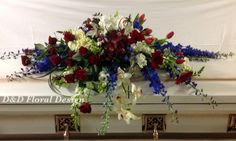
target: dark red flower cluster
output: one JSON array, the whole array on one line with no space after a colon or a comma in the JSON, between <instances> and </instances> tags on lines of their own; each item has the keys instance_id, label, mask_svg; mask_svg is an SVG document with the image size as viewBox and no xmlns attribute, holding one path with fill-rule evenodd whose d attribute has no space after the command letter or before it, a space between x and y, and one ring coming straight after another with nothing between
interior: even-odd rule
<instances>
[{"instance_id":1,"label":"dark red flower cluster","mask_svg":"<svg viewBox=\"0 0 236 141\"><path fill-rule=\"evenodd\" d=\"M192 77L193 73L194 72L188 71L186 72L184 72L180 74L180 75L176 80L176 84L180 84L186 81Z\"/></svg>"},{"instance_id":2,"label":"dark red flower cluster","mask_svg":"<svg viewBox=\"0 0 236 141\"><path fill-rule=\"evenodd\" d=\"M72 60L72 56L76 54L75 53L74 51L69 51L68 54L67 59L66 57L65 62L68 67L72 67L75 63L75 62L76 61Z\"/></svg>"},{"instance_id":3,"label":"dark red flower cluster","mask_svg":"<svg viewBox=\"0 0 236 141\"><path fill-rule=\"evenodd\" d=\"M51 47L50 49L49 47L49 54L52 55L56 54L56 52L55 48Z\"/></svg>"},{"instance_id":4,"label":"dark red flower cluster","mask_svg":"<svg viewBox=\"0 0 236 141\"><path fill-rule=\"evenodd\" d=\"M86 80L87 76L87 72L83 69L79 67L77 69L76 68L72 74L68 74L64 76L66 77L64 77L67 83L75 83L75 80L77 80L81 81Z\"/></svg>"},{"instance_id":5,"label":"dark red flower cluster","mask_svg":"<svg viewBox=\"0 0 236 141\"><path fill-rule=\"evenodd\" d=\"M62 60L60 56L56 55L52 55L51 57L50 55L50 60L51 62L54 66L60 64Z\"/></svg>"},{"instance_id":6,"label":"dark red flower cluster","mask_svg":"<svg viewBox=\"0 0 236 141\"><path fill-rule=\"evenodd\" d=\"M80 111L80 112L85 113L91 113L92 109L90 104L87 102L83 102L81 106L79 107Z\"/></svg>"},{"instance_id":7,"label":"dark red flower cluster","mask_svg":"<svg viewBox=\"0 0 236 141\"><path fill-rule=\"evenodd\" d=\"M88 51L87 48L83 47L80 47L79 50L79 52L81 56L85 56L86 55Z\"/></svg>"},{"instance_id":8,"label":"dark red flower cluster","mask_svg":"<svg viewBox=\"0 0 236 141\"><path fill-rule=\"evenodd\" d=\"M48 40L48 44L51 45L55 45L57 41L57 38L56 38L49 36Z\"/></svg>"},{"instance_id":9,"label":"dark red flower cluster","mask_svg":"<svg viewBox=\"0 0 236 141\"><path fill-rule=\"evenodd\" d=\"M115 30L108 33L107 37L107 41L106 39L104 45L106 54L108 58L111 57L109 58L115 57L112 55L116 55L119 56L123 55L127 52L126 51L128 44L128 38L125 34L124 36L124 31L117 31Z\"/></svg>"},{"instance_id":10,"label":"dark red flower cluster","mask_svg":"<svg viewBox=\"0 0 236 141\"><path fill-rule=\"evenodd\" d=\"M27 66L30 64L31 64L30 58L29 57L24 55L25 56L21 56L21 59L22 65Z\"/></svg>"},{"instance_id":11,"label":"dark red flower cluster","mask_svg":"<svg viewBox=\"0 0 236 141\"><path fill-rule=\"evenodd\" d=\"M86 70L85 70L82 68L78 67L78 68L74 70L74 74L75 78L76 79L80 81L82 81L86 80L87 76L87 74Z\"/></svg>"},{"instance_id":12,"label":"dark red flower cluster","mask_svg":"<svg viewBox=\"0 0 236 141\"><path fill-rule=\"evenodd\" d=\"M133 30L130 34L129 43L131 44L135 43L139 41L143 41L144 40L144 36L143 33L142 33L137 30Z\"/></svg>"},{"instance_id":13,"label":"dark red flower cluster","mask_svg":"<svg viewBox=\"0 0 236 141\"><path fill-rule=\"evenodd\" d=\"M75 36L70 32L64 32L64 38L65 42L74 41L75 40Z\"/></svg>"},{"instance_id":14,"label":"dark red flower cluster","mask_svg":"<svg viewBox=\"0 0 236 141\"><path fill-rule=\"evenodd\" d=\"M152 57L151 64L152 68L156 69L159 68L159 64L160 66L163 62L163 53L162 55L161 51L154 51L156 52L152 53Z\"/></svg>"},{"instance_id":15,"label":"dark red flower cluster","mask_svg":"<svg viewBox=\"0 0 236 141\"><path fill-rule=\"evenodd\" d=\"M91 55L89 58L89 64L94 65L95 64L99 64L100 62L100 57L97 55Z\"/></svg>"},{"instance_id":16,"label":"dark red flower cluster","mask_svg":"<svg viewBox=\"0 0 236 141\"><path fill-rule=\"evenodd\" d=\"M75 83L75 78L74 74L66 74L68 75L64 75L66 76L64 77L67 83Z\"/></svg>"},{"instance_id":17,"label":"dark red flower cluster","mask_svg":"<svg viewBox=\"0 0 236 141\"><path fill-rule=\"evenodd\" d=\"M73 61L71 57L67 57L69 58L66 58L65 62L68 67L72 67L74 64L75 63L74 60Z\"/></svg>"},{"instance_id":18,"label":"dark red flower cluster","mask_svg":"<svg viewBox=\"0 0 236 141\"><path fill-rule=\"evenodd\" d=\"M69 51L68 53L68 57L71 57L77 53L74 51Z\"/></svg>"}]
</instances>

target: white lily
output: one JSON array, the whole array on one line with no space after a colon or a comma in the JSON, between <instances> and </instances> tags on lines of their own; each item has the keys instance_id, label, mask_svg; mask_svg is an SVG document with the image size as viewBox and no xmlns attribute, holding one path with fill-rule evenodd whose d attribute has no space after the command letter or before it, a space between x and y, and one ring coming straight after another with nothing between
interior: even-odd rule
<instances>
[{"instance_id":1,"label":"white lily","mask_svg":"<svg viewBox=\"0 0 236 141\"><path fill-rule=\"evenodd\" d=\"M124 121L128 124L130 124L130 121L133 120L137 120L141 118L135 115L131 112L128 110L126 110L122 108L121 107L120 112L118 112L118 119L121 120L121 119L126 120Z\"/></svg>"},{"instance_id":2,"label":"white lily","mask_svg":"<svg viewBox=\"0 0 236 141\"><path fill-rule=\"evenodd\" d=\"M132 74L130 73L126 73L120 68L118 68L117 79L118 79L117 84L118 87L121 86L122 83L127 84L131 83L130 82L130 78L132 77Z\"/></svg>"},{"instance_id":3,"label":"white lily","mask_svg":"<svg viewBox=\"0 0 236 141\"><path fill-rule=\"evenodd\" d=\"M100 17L100 21L99 24L102 29L103 29L104 33L108 33L106 32L113 30L118 30L119 28L119 23L122 18L121 15L120 17L117 11L115 14L108 16L104 15Z\"/></svg>"},{"instance_id":4,"label":"white lily","mask_svg":"<svg viewBox=\"0 0 236 141\"><path fill-rule=\"evenodd\" d=\"M138 98L142 96L142 89L141 88L136 86L136 85L132 83L131 86L131 91L134 98L133 99L133 103L132 101L133 105L136 104Z\"/></svg>"}]
</instances>

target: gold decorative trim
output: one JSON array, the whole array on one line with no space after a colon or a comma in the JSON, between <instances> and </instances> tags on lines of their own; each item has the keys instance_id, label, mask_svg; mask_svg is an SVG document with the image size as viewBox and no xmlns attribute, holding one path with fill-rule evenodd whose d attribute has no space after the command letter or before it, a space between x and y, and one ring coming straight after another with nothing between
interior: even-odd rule
<instances>
[{"instance_id":1,"label":"gold decorative trim","mask_svg":"<svg viewBox=\"0 0 236 141\"><path fill-rule=\"evenodd\" d=\"M160 132L164 132L166 129L166 115L164 114L144 114L142 117L142 131L145 132L153 132L153 131L155 127L157 131Z\"/></svg>"},{"instance_id":2,"label":"gold decorative trim","mask_svg":"<svg viewBox=\"0 0 236 141\"><path fill-rule=\"evenodd\" d=\"M76 128L75 130L73 119L70 114L66 114L62 115L55 115L55 125L56 133L64 133L66 129L67 130L70 132L79 132L80 130L80 123L78 123L78 131L76 131ZM80 121L79 118L78 121Z\"/></svg>"},{"instance_id":3,"label":"gold decorative trim","mask_svg":"<svg viewBox=\"0 0 236 141\"><path fill-rule=\"evenodd\" d=\"M236 114L230 114L229 117L228 121L227 132L235 132L236 134Z\"/></svg>"},{"instance_id":4,"label":"gold decorative trim","mask_svg":"<svg viewBox=\"0 0 236 141\"><path fill-rule=\"evenodd\" d=\"M206 78L202 77L204 78L193 78L193 80L202 81L236 81L236 78L210 78L204 77Z\"/></svg>"}]
</instances>

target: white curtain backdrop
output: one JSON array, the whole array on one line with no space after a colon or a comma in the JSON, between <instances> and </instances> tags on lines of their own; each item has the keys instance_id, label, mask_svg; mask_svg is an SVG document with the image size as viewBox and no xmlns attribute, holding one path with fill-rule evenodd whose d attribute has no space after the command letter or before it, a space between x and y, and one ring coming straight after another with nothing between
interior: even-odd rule
<instances>
[{"instance_id":1,"label":"white curtain backdrop","mask_svg":"<svg viewBox=\"0 0 236 141\"><path fill-rule=\"evenodd\" d=\"M171 41L185 45L192 45L193 47L215 51L227 52L231 51L236 53L236 0L0 0L0 53L1 55L4 51L15 50L28 47L31 48L35 42L43 42L47 41L49 35L54 35L54 32L58 30L63 30L74 27L80 26L82 22L96 12L101 12L105 14L110 14L118 10L121 15L127 15L131 14L134 16L138 13L145 13L147 20L144 26L152 28L154 32L153 34L159 37L163 37L170 31L175 31L175 36ZM212 61L207 65L207 69L203 75L206 77L235 77L236 62L235 57L228 60ZM18 68L19 61L12 60L8 61L0 61L1 69L0 77L3 78L7 73L12 72ZM193 64L198 67L199 64Z\"/></svg>"}]
</instances>

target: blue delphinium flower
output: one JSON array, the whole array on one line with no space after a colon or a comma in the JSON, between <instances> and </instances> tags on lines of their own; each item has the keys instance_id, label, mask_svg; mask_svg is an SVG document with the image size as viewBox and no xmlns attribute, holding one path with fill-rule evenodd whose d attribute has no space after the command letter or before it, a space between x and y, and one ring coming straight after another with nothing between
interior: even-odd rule
<instances>
[{"instance_id":1,"label":"blue delphinium flower","mask_svg":"<svg viewBox=\"0 0 236 141\"><path fill-rule=\"evenodd\" d=\"M137 29L141 31L143 30L143 26L140 25L140 24L136 19L133 23L133 28Z\"/></svg>"},{"instance_id":2,"label":"blue delphinium flower","mask_svg":"<svg viewBox=\"0 0 236 141\"><path fill-rule=\"evenodd\" d=\"M183 48L182 49L182 53L183 51L184 55L189 56L201 56L211 58L216 58L217 56L217 54L216 53L205 50L196 49L191 47L192 46L187 46Z\"/></svg>"},{"instance_id":3,"label":"blue delphinium flower","mask_svg":"<svg viewBox=\"0 0 236 141\"><path fill-rule=\"evenodd\" d=\"M145 79L150 81L150 85L148 86L153 87L154 91L155 94L159 94L163 96L165 96L167 92L165 89L165 87L161 82L157 72L154 69L147 65L147 66L144 67L141 71L143 74Z\"/></svg>"},{"instance_id":4,"label":"blue delphinium flower","mask_svg":"<svg viewBox=\"0 0 236 141\"><path fill-rule=\"evenodd\" d=\"M41 71L39 72L44 72L49 71L52 67L52 65L50 59L48 57L44 57L46 58L43 58L43 60L38 62L34 62L34 64L37 70Z\"/></svg>"},{"instance_id":5,"label":"blue delphinium flower","mask_svg":"<svg viewBox=\"0 0 236 141\"><path fill-rule=\"evenodd\" d=\"M210 51L204 50L196 49L190 46L184 46L180 44L174 45L174 44L170 42L166 42L165 44L161 46L159 42L158 41L155 45L155 48L161 50L163 53L165 49L170 49L171 52L175 54L180 51L184 53L184 56L191 57L202 57L213 58L217 58L218 56L218 54Z\"/></svg>"}]
</instances>

